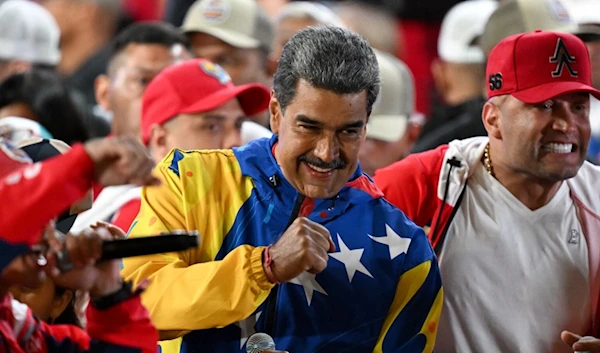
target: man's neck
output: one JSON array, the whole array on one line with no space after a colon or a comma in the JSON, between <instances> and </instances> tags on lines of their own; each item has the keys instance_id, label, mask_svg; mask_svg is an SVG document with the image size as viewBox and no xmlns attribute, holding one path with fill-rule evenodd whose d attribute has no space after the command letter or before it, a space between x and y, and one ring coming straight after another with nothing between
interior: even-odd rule
<instances>
[{"instance_id":1,"label":"man's neck","mask_svg":"<svg viewBox=\"0 0 600 353\"><path fill-rule=\"evenodd\" d=\"M551 182L541 181L528 175L516 173L499 165L494 165L494 175L497 180L512 194L522 203L531 210L539 209L549 203L559 190L562 182Z\"/></svg>"}]
</instances>

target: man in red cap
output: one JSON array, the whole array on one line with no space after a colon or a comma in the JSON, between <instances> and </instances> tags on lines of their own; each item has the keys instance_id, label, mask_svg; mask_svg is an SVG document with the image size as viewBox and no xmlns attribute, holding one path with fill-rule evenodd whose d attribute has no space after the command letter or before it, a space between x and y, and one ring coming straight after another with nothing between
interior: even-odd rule
<instances>
[{"instance_id":1,"label":"man in red cap","mask_svg":"<svg viewBox=\"0 0 600 353\"><path fill-rule=\"evenodd\" d=\"M268 107L270 96L268 88L259 84L234 85L229 75L219 66L205 59L194 59L174 65L164 70L152 80L143 94L141 123L142 141L149 149L152 157L157 164L174 148L185 150L228 149L242 145L241 130L242 124L248 117L263 111ZM112 223L127 230L140 209L139 188L128 192L136 195L123 206L114 218Z\"/></svg>"},{"instance_id":2,"label":"man in red cap","mask_svg":"<svg viewBox=\"0 0 600 353\"><path fill-rule=\"evenodd\" d=\"M228 149L242 145L241 134L242 122L251 116L267 109L270 96L268 88L260 84L233 85L230 77L220 66L205 59L195 59L170 67L156 77L149 85L143 96L141 129L143 142L148 146L155 161L159 162L175 147L185 150L198 149Z\"/></svg>"},{"instance_id":3,"label":"man in red cap","mask_svg":"<svg viewBox=\"0 0 600 353\"><path fill-rule=\"evenodd\" d=\"M455 141L430 151L413 155L376 173L374 179L389 200L420 226L430 226L429 237L438 255L445 288L444 307L435 352L545 352L600 351L600 339L581 340L577 334L597 336L600 325L600 201L598 197L600 170L585 161L590 135L589 108L590 94L600 98L600 92L592 87L590 63L585 44L572 34L536 31L514 35L503 40L490 53L487 69L489 99L483 108L482 119L489 136Z\"/></svg>"}]
</instances>

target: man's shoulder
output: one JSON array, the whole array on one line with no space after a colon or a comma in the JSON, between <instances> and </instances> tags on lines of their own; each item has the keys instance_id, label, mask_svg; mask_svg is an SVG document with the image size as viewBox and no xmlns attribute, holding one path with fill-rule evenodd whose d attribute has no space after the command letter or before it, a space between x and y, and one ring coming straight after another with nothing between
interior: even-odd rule
<instances>
[{"instance_id":1,"label":"man's shoulder","mask_svg":"<svg viewBox=\"0 0 600 353\"><path fill-rule=\"evenodd\" d=\"M377 199L373 199L369 207L374 216L376 222L383 224L392 228L401 236L407 238L411 238L417 235L423 229L415 224L412 220L408 218L404 212L384 198L379 198Z\"/></svg>"},{"instance_id":2,"label":"man's shoulder","mask_svg":"<svg viewBox=\"0 0 600 353\"><path fill-rule=\"evenodd\" d=\"M582 166L575 177L567 180L571 193L574 197L584 205L587 209L592 211L595 215L600 215L600 198L598 198L598 191L600 188L600 167L586 161Z\"/></svg>"},{"instance_id":3,"label":"man's shoulder","mask_svg":"<svg viewBox=\"0 0 600 353\"><path fill-rule=\"evenodd\" d=\"M226 170L231 171L237 169L239 170L239 165L233 151L229 149L213 150L183 150L175 148L169 152L157 166L159 168L174 174L179 178L186 176L190 177L195 175L195 173L202 173L205 175L211 175L215 173L221 173Z\"/></svg>"}]
</instances>

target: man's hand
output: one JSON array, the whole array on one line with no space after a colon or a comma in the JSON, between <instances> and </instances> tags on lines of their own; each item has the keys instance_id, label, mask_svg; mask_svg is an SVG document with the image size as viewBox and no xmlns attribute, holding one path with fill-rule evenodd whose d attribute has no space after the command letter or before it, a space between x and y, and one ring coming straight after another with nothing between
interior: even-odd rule
<instances>
[{"instance_id":1,"label":"man's hand","mask_svg":"<svg viewBox=\"0 0 600 353\"><path fill-rule=\"evenodd\" d=\"M296 219L284 233L281 237L269 250L272 260L271 267L273 274L278 281L283 283L293 279L305 271L315 274L321 272L326 268L328 259L328 252L335 252L335 246L332 240L329 232L325 227L306 218L302 217Z\"/></svg>"},{"instance_id":2,"label":"man's hand","mask_svg":"<svg viewBox=\"0 0 600 353\"><path fill-rule=\"evenodd\" d=\"M105 186L114 185L131 184L140 185L156 185L160 182L151 174L154 164L147 151L135 138L129 137L110 137L108 138L91 140L84 145L85 150L92 161L94 165L94 174L95 178L100 184Z\"/></svg>"},{"instance_id":3,"label":"man's hand","mask_svg":"<svg viewBox=\"0 0 600 353\"><path fill-rule=\"evenodd\" d=\"M96 261L101 257L102 241L115 238L105 227L100 226L93 230L87 230L75 235L67 234L63 241L56 239L48 239L49 244L55 252L48 255L48 270L55 284L62 287L90 292L90 297L101 297L118 291L122 286L122 280L120 274L120 264L119 260L105 261L97 264ZM56 253L62 250L64 247L67 251L66 252L70 262L74 266L73 270L62 273L59 272L55 266L58 260Z\"/></svg>"},{"instance_id":4,"label":"man's hand","mask_svg":"<svg viewBox=\"0 0 600 353\"><path fill-rule=\"evenodd\" d=\"M561 339L567 344L572 347L575 352L600 352L600 339L595 338L578 342L583 337L568 331L563 331L561 334Z\"/></svg>"}]
</instances>

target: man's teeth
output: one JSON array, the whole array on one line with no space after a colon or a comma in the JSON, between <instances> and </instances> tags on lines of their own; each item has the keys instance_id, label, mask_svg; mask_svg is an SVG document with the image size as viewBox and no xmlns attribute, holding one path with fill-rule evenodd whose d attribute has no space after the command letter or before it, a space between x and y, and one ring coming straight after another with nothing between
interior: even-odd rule
<instances>
[{"instance_id":1,"label":"man's teeth","mask_svg":"<svg viewBox=\"0 0 600 353\"><path fill-rule=\"evenodd\" d=\"M553 143L547 143L542 146L542 148L546 151L554 153L568 153L572 152L573 148L573 144Z\"/></svg>"},{"instance_id":2,"label":"man's teeth","mask_svg":"<svg viewBox=\"0 0 600 353\"><path fill-rule=\"evenodd\" d=\"M325 168L320 168L312 164L308 163L307 163L310 168L318 172L325 173L329 172L333 170L333 168L323 169Z\"/></svg>"}]
</instances>

